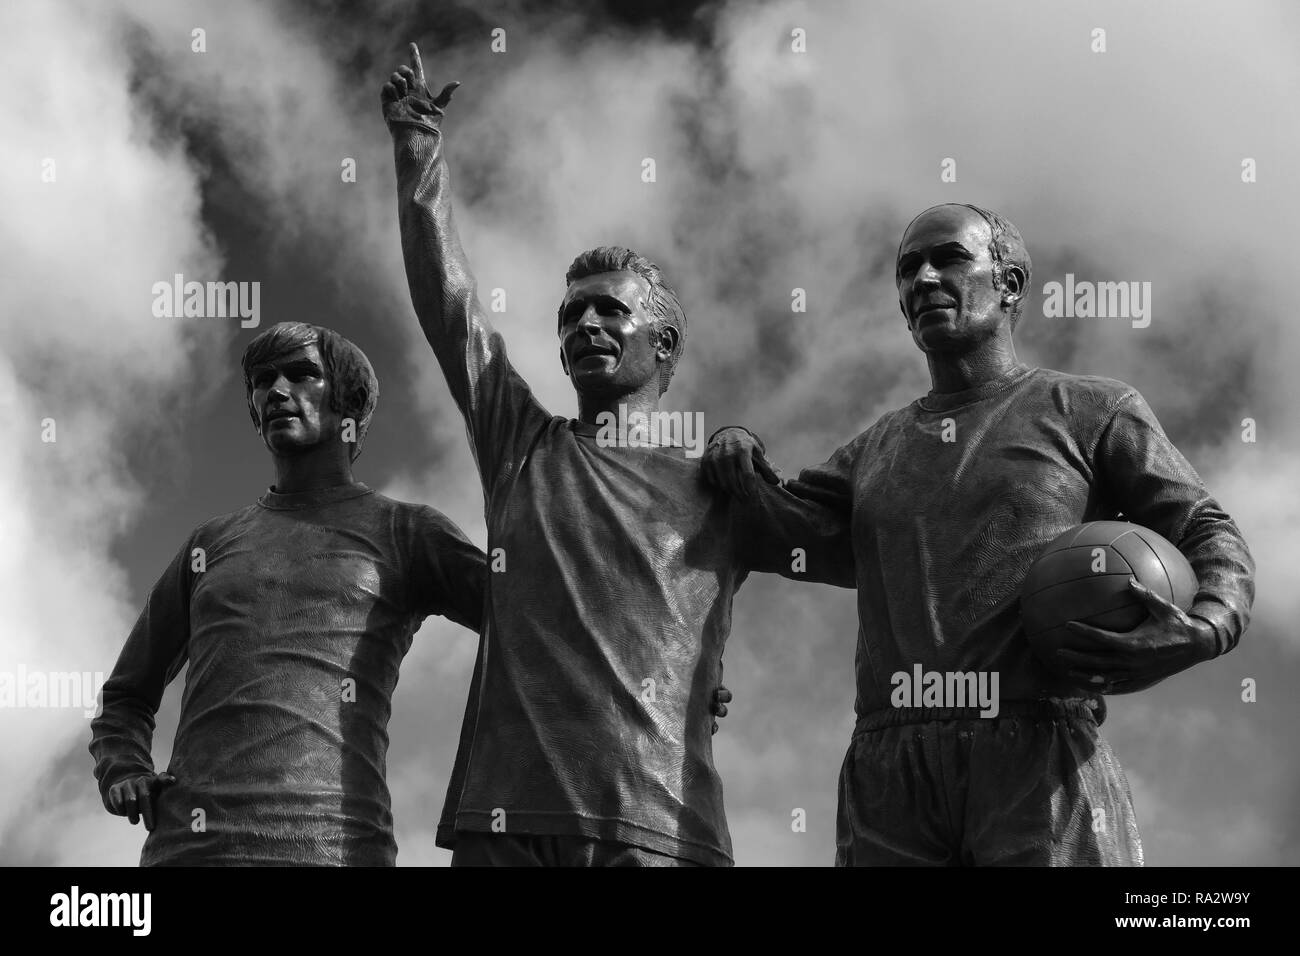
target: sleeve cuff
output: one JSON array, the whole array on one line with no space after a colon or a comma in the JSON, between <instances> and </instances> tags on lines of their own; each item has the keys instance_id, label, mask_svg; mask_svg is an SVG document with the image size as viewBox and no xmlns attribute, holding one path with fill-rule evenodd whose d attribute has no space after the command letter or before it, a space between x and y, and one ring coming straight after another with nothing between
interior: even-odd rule
<instances>
[{"instance_id":1,"label":"sleeve cuff","mask_svg":"<svg viewBox=\"0 0 1300 956\"><path fill-rule=\"evenodd\" d=\"M1229 640L1227 628L1212 616L1195 610L1188 612L1189 616L1205 622L1212 628L1215 639L1215 653L1212 659L1219 657L1227 653L1233 646Z\"/></svg>"},{"instance_id":2,"label":"sleeve cuff","mask_svg":"<svg viewBox=\"0 0 1300 956\"><path fill-rule=\"evenodd\" d=\"M102 798L107 799L108 793L112 786L129 777L151 774L156 772L152 762L145 764L137 760L118 760L109 765L104 771L98 782L99 790Z\"/></svg>"}]
</instances>

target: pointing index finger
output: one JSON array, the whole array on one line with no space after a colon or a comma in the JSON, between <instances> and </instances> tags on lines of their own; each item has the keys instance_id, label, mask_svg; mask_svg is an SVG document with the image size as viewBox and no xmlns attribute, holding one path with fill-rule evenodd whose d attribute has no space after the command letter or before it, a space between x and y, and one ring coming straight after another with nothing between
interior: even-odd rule
<instances>
[{"instance_id":1,"label":"pointing index finger","mask_svg":"<svg viewBox=\"0 0 1300 956\"><path fill-rule=\"evenodd\" d=\"M419 49L417 44L413 42L409 44L409 49L412 67L417 79L424 80L424 73Z\"/></svg>"}]
</instances>

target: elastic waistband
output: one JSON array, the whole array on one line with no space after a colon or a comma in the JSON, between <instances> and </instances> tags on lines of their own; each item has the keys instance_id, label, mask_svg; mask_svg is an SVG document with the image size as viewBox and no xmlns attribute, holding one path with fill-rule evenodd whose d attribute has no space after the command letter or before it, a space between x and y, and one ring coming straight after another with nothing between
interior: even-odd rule
<instances>
[{"instance_id":1,"label":"elastic waistband","mask_svg":"<svg viewBox=\"0 0 1300 956\"><path fill-rule=\"evenodd\" d=\"M859 717L855 725L853 736L890 727L931 722L961 720L995 721L1002 718L1025 717L1038 720L1072 719L1087 719L1099 725L1105 720L1106 708L1104 698L1049 698L1029 700L1000 701L997 716L982 716L979 707L892 707L870 712Z\"/></svg>"}]
</instances>

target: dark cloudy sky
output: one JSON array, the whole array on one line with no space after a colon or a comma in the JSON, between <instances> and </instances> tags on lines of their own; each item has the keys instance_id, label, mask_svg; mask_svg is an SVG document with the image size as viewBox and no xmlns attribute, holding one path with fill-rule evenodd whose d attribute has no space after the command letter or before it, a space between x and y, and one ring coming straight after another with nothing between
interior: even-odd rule
<instances>
[{"instance_id":1,"label":"dark cloudy sky","mask_svg":"<svg viewBox=\"0 0 1300 956\"><path fill-rule=\"evenodd\" d=\"M1137 696L1114 699L1105 732L1127 769L1151 865L1300 862L1300 762L1292 729L1300 720L1298 425L1300 338L1293 289L1300 102L1300 11L1286 3L797 2L627 5L494 3L16 2L0 5L1 208L0 395L0 669L109 670L150 586L196 523L253 501L273 479L268 455L249 425L236 360L254 333L233 320L154 318L151 285L172 276L261 282L261 327L295 318L336 328L369 353L383 392L357 476L387 494L439 507L484 546L481 494L461 422L412 315L401 264L390 143L378 109L379 88L415 39L433 83L462 80L445 125L461 234L483 289L505 288L508 311L495 317L519 369L553 413L575 414L574 394L559 368L553 321L569 260L595 244L628 244L661 263L690 313L689 348L664 405L759 429L785 472L819 461L876 419L928 390L924 362L906 334L892 282L893 253L906 221L933 202L968 201L999 210L1019 225L1034 259L1033 292L1016 342L1023 361L1136 385L1247 537L1260 566L1254 623L1238 651ZM849 593L761 578L740 591L725 670L737 699L715 743L739 865L828 864L833 859L835 784L852 721L855 612ZM144 832L103 813L91 776L88 723L76 711L0 711L0 861L132 865ZM395 697L389 765L401 864L444 864L450 856L432 845L475 646L471 633L433 619L418 634ZM1152 325L1042 316L1042 285L1065 278L1152 282ZM165 766L180 702L177 680L160 715L154 757ZM807 289L808 312L790 313L793 288ZM55 418L58 442L41 442L41 420ZM807 810L807 833L791 832L792 809ZM1258 702L1240 700L1245 677L1258 680ZM1258 442L1241 441L1242 419L1256 420ZM957 182L940 182L943 159L956 160ZM640 181L644 158L656 159L657 182ZM345 158L356 160L357 182L340 181ZM191 51L193 29L206 30L206 53ZM1255 159L1257 183L1241 182L1245 158ZM807 52L791 51L792 30L805 30ZM495 28L505 29L506 52L490 50ZM1093 52L1093 29L1105 29L1106 52Z\"/></svg>"}]
</instances>

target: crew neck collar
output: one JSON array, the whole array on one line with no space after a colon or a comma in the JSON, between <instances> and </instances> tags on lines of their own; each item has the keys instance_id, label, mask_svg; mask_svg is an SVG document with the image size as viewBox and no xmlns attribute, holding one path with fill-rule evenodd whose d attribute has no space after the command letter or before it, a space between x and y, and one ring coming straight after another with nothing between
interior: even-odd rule
<instances>
[{"instance_id":1,"label":"crew neck collar","mask_svg":"<svg viewBox=\"0 0 1300 956\"><path fill-rule=\"evenodd\" d=\"M572 432L581 436L593 438L599 437L601 430L600 426L577 419L569 419L569 427ZM678 444L667 444L650 441L649 438L639 439L636 445L630 445L626 447L657 448L681 448L685 446Z\"/></svg>"},{"instance_id":2,"label":"crew neck collar","mask_svg":"<svg viewBox=\"0 0 1300 956\"><path fill-rule=\"evenodd\" d=\"M1035 371L1034 367L1023 365L1017 365L1003 375L968 389L952 393L936 393L932 392L917 400L918 406L925 411L936 412L947 411L983 400L1017 385Z\"/></svg>"},{"instance_id":3,"label":"crew neck collar","mask_svg":"<svg viewBox=\"0 0 1300 956\"><path fill-rule=\"evenodd\" d=\"M298 510L322 506L372 493L371 489L363 483L353 482L314 490L284 494L276 492L270 487L258 501L262 507L274 510Z\"/></svg>"}]
</instances>

